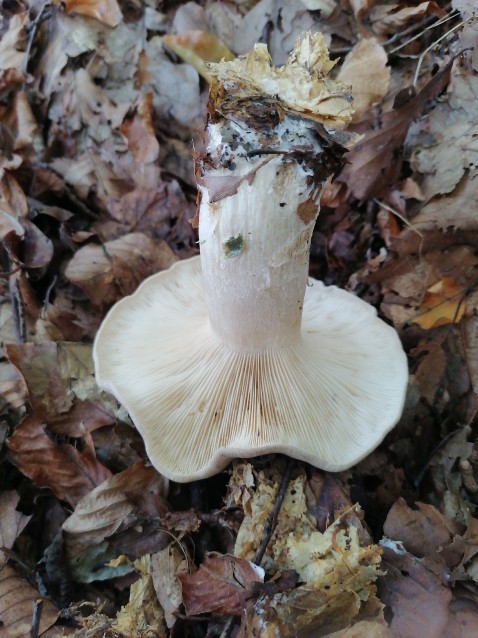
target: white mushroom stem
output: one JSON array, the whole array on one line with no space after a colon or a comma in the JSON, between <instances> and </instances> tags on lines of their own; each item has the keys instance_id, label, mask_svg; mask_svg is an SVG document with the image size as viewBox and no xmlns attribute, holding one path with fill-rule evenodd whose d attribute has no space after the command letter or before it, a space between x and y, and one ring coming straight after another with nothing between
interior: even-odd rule
<instances>
[{"instance_id":1,"label":"white mushroom stem","mask_svg":"<svg viewBox=\"0 0 478 638\"><path fill-rule=\"evenodd\" d=\"M95 339L94 354L97 382L123 402L143 436L150 459L157 469L173 480L185 481L204 478L222 469L232 457L281 452L328 470L340 471L356 463L377 446L401 415L408 377L407 362L395 330L376 317L375 309L351 294L307 277L310 243L323 181L338 170L350 136L339 129L351 118L351 105L344 87L327 76L332 66L321 34L303 34L284 67L272 67L266 45L258 45L248 55L209 67L213 82L210 93L207 153L197 167L202 200L199 209L200 258L187 259L145 281L132 296L123 299L111 309Z\"/></svg>"},{"instance_id":2,"label":"white mushroom stem","mask_svg":"<svg viewBox=\"0 0 478 638\"><path fill-rule=\"evenodd\" d=\"M314 153L320 154L322 149L317 137L302 124L286 118L287 127L283 122L272 137L285 153L259 154L249 159L243 146L238 146L233 154L220 132L231 133L228 121L210 125L210 156L234 156L234 171L223 167L206 171L199 214L199 233L202 269L211 329L222 342L236 352L258 352L291 345L299 339L304 296L308 273L310 241L318 211L318 192L312 170L286 152L298 137L295 129L299 128L300 137ZM220 191L221 182L235 192L224 196ZM253 145L249 135L247 146Z\"/></svg>"}]
</instances>

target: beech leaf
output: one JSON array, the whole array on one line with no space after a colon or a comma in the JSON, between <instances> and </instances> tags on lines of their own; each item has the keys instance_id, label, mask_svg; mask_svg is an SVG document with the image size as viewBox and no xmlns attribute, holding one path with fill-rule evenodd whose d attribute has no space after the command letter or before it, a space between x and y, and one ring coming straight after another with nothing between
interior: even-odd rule
<instances>
[{"instance_id":1,"label":"beech leaf","mask_svg":"<svg viewBox=\"0 0 478 638\"><path fill-rule=\"evenodd\" d=\"M86 429L78 441L56 442L45 428L44 422L40 417L30 416L24 419L16 428L8 442L11 458L21 472L27 476L39 487L49 487L60 500L64 500L74 505L85 495L111 475L110 471L97 460L91 435Z\"/></svg>"},{"instance_id":2,"label":"beech leaf","mask_svg":"<svg viewBox=\"0 0 478 638\"><path fill-rule=\"evenodd\" d=\"M181 582L183 594L183 600L188 614L193 615L204 613L211 613L215 615L228 615L241 616L247 598L253 583L258 582L263 582L264 577L262 569L254 565L250 561L229 555L222 555L215 553L211 553L206 556L198 571L192 574L180 574L179 578Z\"/></svg>"},{"instance_id":3,"label":"beech leaf","mask_svg":"<svg viewBox=\"0 0 478 638\"><path fill-rule=\"evenodd\" d=\"M39 592L24 579L19 576L11 566L7 564L0 568L0 638L25 638L31 635L33 604L41 599ZM39 636L55 623L58 616L58 611L48 599L43 599L40 619Z\"/></svg>"}]
</instances>

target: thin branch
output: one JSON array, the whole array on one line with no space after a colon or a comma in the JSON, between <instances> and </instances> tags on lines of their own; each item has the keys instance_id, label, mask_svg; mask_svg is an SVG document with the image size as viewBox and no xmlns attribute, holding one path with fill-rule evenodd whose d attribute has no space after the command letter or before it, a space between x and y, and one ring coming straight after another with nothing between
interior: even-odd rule
<instances>
[{"instance_id":1,"label":"thin branch","mask_svg":"<svg viewBox=\"0 0 478 638\"><path fill-rule=\"evenodd\" d=\"M277 524L277 520L286 492L290 478L291 472L293 465L293 460L288 458L287 463L278 491L274 505L269 515L266 520L261 541L252 559L255 564L260 565L261 562L271 538Z\"/></svg>"},{"instance_id":2,"label":"thin branch","mask_svg":"<svg viewBox=\"0 0 478 638\"><path fill-rule=\"evenodd\" d=\"M459 16L459 11L452 11L452 13L444 17L430 25L425 28L415 35L399 45L389 51L389 55L395 53L409 44L423 36L426 31L433 29L450 20ZM413 30L413 24L410 28L410 30ZM402 35L406 34L404 31Z\"/></svg>"},{"instance_id":3,"label":"thin branch","mask_svg":"<svg viewBox=\"0 0 478 638\"><path fill-rule=\"evenodd\" d=\"M462 20L436 40L419 55L417 66L412 84L416 90L417 86L418 78L421 66L425 57L427 53L440 43L442 40L446 38L452 33L465 24Z\"/></svg>"},{"instance_id":4,"label":"thin branch","mask_svg":"<svg viewBox=\"0 0 478 638\"><path fill-rule=\"evenodd\" d=\"M38 638L40 625L41 615L43 604L43 599L38 599L33 602L33 611L31 629L30 634L30 638Z\"/></svg>"}]
</instances>

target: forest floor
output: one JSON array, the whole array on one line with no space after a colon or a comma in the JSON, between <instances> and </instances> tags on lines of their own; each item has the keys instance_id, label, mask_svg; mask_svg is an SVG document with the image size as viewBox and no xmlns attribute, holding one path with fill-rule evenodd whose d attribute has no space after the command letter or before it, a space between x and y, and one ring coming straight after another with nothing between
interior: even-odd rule
<instances>
[{"instance_id":1,"label":"forest floor","mask_svg":"<svg viewBox=\"0 0 478 638\"><path fill-rule=\"evenodd\" d=\"M0 337L0 637L74 636L139 637L224 637L465 638L478 634L478 443L478 13L474 0L408 2L404 0L238 0L184 3L149 0L9 0L3 3L0 31ZM409 360L410 379L403 417L376 451L347 471L333 475L277 454L233 462L212 478L181 485L165 479L148 462L143 443L122 406L95 385L92 352L93 339L107 310L148 276L199 252L192 220L195 214L196 188L193 155L202 144L209 86L205 62L244 54L258 42L267 42L274 65L283 65L298 36L305 31L322 31L334 60L336 77L352 87L356 112L348 129L362 135L336 179L327 185L312 241L310 274L348 290L376 306L379 316L396 328Z\"/></svg>"}]
</instances>

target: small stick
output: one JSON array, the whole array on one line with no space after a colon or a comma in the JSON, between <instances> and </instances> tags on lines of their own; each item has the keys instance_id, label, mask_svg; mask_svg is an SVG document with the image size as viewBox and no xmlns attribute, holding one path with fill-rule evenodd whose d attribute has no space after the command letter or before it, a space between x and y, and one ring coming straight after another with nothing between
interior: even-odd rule
<instances>
[{"instance_id":1,"label":"small stick","mask_svg":"<svg viewBox=\"0 0 478 638\"><path fill-rule=\"evenodd\" d=\"M260 543L252 559L255 564L260 565L261 562L276 526L278 517L287 489L293 464L293 460L289 458L281 481L274 505L268 517L264 526L263 535Z\"/></svg>"},{"instance_id":2,"label":"small stick","mask_svg":"<svg viewBox=\"0 0 478 638\"><path fill-rule=\"evenodd\" d=\"M48 309L48 307L50 303L50 296L53 289L57 282L57 275L55 275L52 280L48 287L46 292L44 301L44 305L41 312L40 317L43 321L46 317L46 313Z\"/></svg>"},{"instance_id":3,"label":"small stick","mask_svg":"<svg viewBox=\"0 0 478 638\"><path fill-rule=\"evenodd\" d=\"M38 599L33 602L33 611L31 629L30 634L30 638L38 638L41 615L43 604L43 599Z\"/></svg>"},{"instance_id":4,"label":"small stick","mask_svg":"<svg viewBox=\"0 0 478 638\"><path fill-rule=\"evenodd\" d=\"M220 638L230 638L231 632L236 622L236 617L232 615L230 615L220 635Z\"/></svg>"},{"instance_id":5,"label":"small stick","mask_svg":"<svg viewBox=\"0 0 478 638\"><path fill-rule=\"evenodd\" d=\"M285 470L281 480L274 505L265 523L261 541L252 559L252 562L259 565L263 557L276 526L278 517L287 489L293 464L293 460L288 458ZM228 619L219 638L229 638L236 622L237 618L231 615Z\"/></svg>"}]
</instances>

